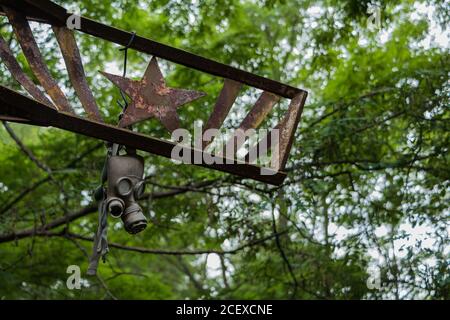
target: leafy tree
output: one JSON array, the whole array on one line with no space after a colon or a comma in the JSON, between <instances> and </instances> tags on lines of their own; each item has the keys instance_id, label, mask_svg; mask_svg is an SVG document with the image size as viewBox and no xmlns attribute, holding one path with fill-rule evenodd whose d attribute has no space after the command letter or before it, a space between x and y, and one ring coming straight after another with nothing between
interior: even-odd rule
<instances>
[{"instance_id":1,"label":"leafy tree","mask_svg":"<svg viewBox=\"0 0 450 320\"><path fill-rule=\"evenodd\" d=\"M83 290L66 289L67 265L78 265L85 271L98 218L92 192L98 185L105 154L104 145L96 140L55 129L4 123L0 131L0 297L7 299L110 299L259 298L280 299L449 299L449 124L450 64L448 51L449 7L447 1L396 0L376 2L381 10L381 27L367 28L369 1L300 0L137 1L117 0L57 2L72 9L78 6L82 14L106 23L265 76L307 89L310 93L288 164L288 178L280 189L196 167L175 165L168 160L146 154L148 189L141 204L151 220L147 230L135 236L128 235L117 220L109 219L111 250L105 263L100 264L98 277L83 276ZM116 123L120 109L115 102L121 98L117 89L96 71L123 68L123 54L116 45L86 35L76 34L89 80L102 112L108 123ZM184 127L191 129L195 119L206 121L221 86L221 80L159 59L170 85L207 91L208 97L179 110ZM59 80L77 111L81 113L50 27L32 23L34 34L54 77ZM0 16L1 34L9 43L27 73L33 76L5 18ZM139 78L151 57L130 50L127 75ZM147 121L139 125L139 131L159 137L169 138L157 121ZM0 64L0 83L21 91L4 65ZM279 104L264 127L270 127L281 117L287 105ZM241 98L231 110L239 115L252 104ZM234 127L238 120L229 118L225 126ZM249 89L244 94L256 98L256 92ZM379 278L380 286L371 286L371 281Z\"/></svg>"}]
</instances>

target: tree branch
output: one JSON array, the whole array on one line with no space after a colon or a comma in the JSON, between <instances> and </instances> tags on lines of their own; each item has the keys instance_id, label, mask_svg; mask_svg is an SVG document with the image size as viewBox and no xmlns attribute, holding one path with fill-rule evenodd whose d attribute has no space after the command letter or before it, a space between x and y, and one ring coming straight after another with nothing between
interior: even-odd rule
<instances>
[{"instance_id":1,"label":"tree branch","mask_svg":"<svg viewBox=\"0 0 450 320\"><path fill-rule=\"evenodd\" d=\"M116 243L108 243L108 246L114 248L127 251L131 251L146 254L180 255L190 255L213 254L223 255L226 254L235 254L249 247L252 247L263 243L276 237L284 234L288 232L288 229L265 237L260 239L254 240L230 250L205 249L191 250L174 250L152 249L140 247L128 246ZM40 228L42 229L31 229L3 236L0 236L0 243L9 242L33 236L42 237L61 237L69 239L75 239L92 242L94 241L93 237L89 237L68 232L65 230L58 232L49 232L48 229ZM59 225L63 225L67 221L59 221ZM83 213L79 212L77 213L79 216ZM57 225L53 222L53 226ZM71 215L72 217L76 215Z\"/></svg>"},{"instance_id":2,"label":"tree branch","mask_svg":"<svg viewBox=\"0 0 450 320\"><path fill-rule=\"evenodd\" d=\"M51 222L38 228L34 228L26 229L21 231L8 233L9 234L0 235L0 243L18 240L36 235L39 236L41 232L49 230L54 229L68 223L92 213L98 210L97 204L93 203L74 213L69 213L62 217L58 218ZM208 181L203 181L196 184L189 184L190 188L183 188L183 186L179 186L179 190L175 190L166 192L157 192L150 194L146 194L143 199L150 197L153 199L160 199L170 197L184 193L191 192L193 186L196 190L200 187L205 187L212 184L217 180L206 180Z\"/></svg>"},{"instance_id":3,"label":"tree branch","mask_svg":"<svg viewBox=\"0 0 450 320\"><path fill-rule=\"evenodd\" d=\"M10 136L15 142L23 153L33 162L35 163L37 167L38 167L49 174L49 176L52 176L52 171L47 165L43 163L38 159L35 156L32 151L25 146L6 121L2 121L4 127Z\"/></svg>"},{"instance_id":4,"label":"tree branch","mask_svg":"<svg viewBox=\"0 0 450 320\"><path fill-rule=\"evenodd\" d=\"M285 230L256 240L254 240L230 250L205 249L183 250L174 250L156 249L152 249L141 247L127 246L115 243L108 243L108 246L114 248L127 251L131 251L146 254L178 255L190 255L213 254L223 255L226 254L235 254L249 247L252 247L263 243L279 236L287 233L289 230ZM93 237L88 237L76 234L70 233L58 232L60 233L45 233L40 236L55 236L71 238L92 242L94 240Z\"/></svg>"}]
</instances>

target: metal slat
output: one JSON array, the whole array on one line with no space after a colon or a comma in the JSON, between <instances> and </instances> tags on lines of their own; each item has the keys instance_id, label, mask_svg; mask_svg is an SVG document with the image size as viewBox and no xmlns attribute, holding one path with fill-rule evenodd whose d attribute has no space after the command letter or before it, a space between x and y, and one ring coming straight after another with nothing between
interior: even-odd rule
<instances>
[{"instance_id":1,"label":"metal slat","mask_svg":"<svg viewBox=\"0 0 450 320\"><path fill-rule=\"evenodd\" d=\"M225 79L223 87L217 100L212 113L209 118L204 128L204 132L210 129L219 129L222 125L224 121L235 101L243 85L235 81L229 79ZM209 141L203 141L202 144L204 150L213 140Z\"/></svg>"},{"instance_id":2,"label":"metal slat","mask_svg":"<svg viewBox=\"0 0 450 320\"><path fill-rule=\"evenodd\" d=\"M102 120L97 104L88 84L86 78L81 57L73 32L66 28L53 26L53 30L59 45L67 68L70 80L81 103L87 114L88 118L99 121L103 121Z\"/></svg>"},{"instance_id":3,"label":"metal slat","mask_svg":"<svg viewBox=\"0 0 450 320\"><path fill-rule=\"evenodd\" d=\"M296 130L298 126L307 96L307 93L301 93L292 99L287 112L280 123L275 126L272 130L279 130L279 139L276 150L274 150L272 157L272 163L276 164L275 170L284 170L292 145ZM262 145L267 146L267 150L270 150L272 144L271 137L271 132L269 132L256 146L252 147L245 157L245 161L251 163L257 159L250 158L250 155L255 155Z\"/></svg>"},{"instance_id":4,"label":"metal slat","mask_svg":"<svg viewBox=\"0 0 450 320\"><path fill-rule=\"evenodd\" d=\"M279 163L278 164L277 170L284 169L292 146L293 140L295 136L295 132L298 126L301 116L306 99L307 95L305 93L301 93L292 99L287 112L283 120L280 124L279 143L279 153L274 153L276 157L278 154L279 158L275 159L275 163Z\"/></svg>"},{"instance_id":5,"label":"metal slat","mask_svg":"<svg viewBox=\"0 0 450 320\"><path fill-rule=\"evenodd\" d=\"M268 92L263 92L251 110L244 119L241 123L237 130L234 132L233 136L229 139L225 145L224 152L231 149L234 143L234 148L233 157L239 149L245 142L244 135L245 131L258 128L263 121L272 109L275 104L280 100L280 97Z\"/></svg>"},{"instance_id":6,"label":"metal slat","mask_svg":"<svg viewBox=\"0 0 450 320\"><path fill-rule=\"evenodd\" d=\"M45 95L33 82L25 73L15 58L13 54L5 40L4 40L0 34L0 59L4 62L6 66L18 83L22 85L25 90L35 99L40 102L49 106L53 107L52 103Z\"/></svg>"},{"instance_id":7,"label":"metal slat","mask_svg":"<svg viewBox=\"0 0 450 320\"><path fill-rule=\"evenodd\" d=\"M245 118L238 128L244 131L250 129L256 129L262 122L266 117L273 107L280 99L280 97L268 92L263 92L257 101L252 109Z\"/></svg>"},{"instance_id":8,"label":"metal slat","mask_svg":"<svg viewBox=\"0 0 450 320\"><path fill-rule=\"evenodd\" d=\"M51 98L58 109L68 112L72 112L72 109L66 97L59 87L57 83L52 77L43 59L33 35L30 27L24 15L10 8L6 7L4 9L16 35L25 56L26 57L33 72L43 87Z\"/></svg>"},{"instance_id":9,"label":"metal slat","mask_svg":"<svg viewBox=\"0 0 450 320\"><path fill-rule=\"evenodd\" d=\"M13 122L18 123L29 124L30 122L29 120L17 117L9 116L0 114L0 120L3 121Z\"/></svg>"}]
</instances>

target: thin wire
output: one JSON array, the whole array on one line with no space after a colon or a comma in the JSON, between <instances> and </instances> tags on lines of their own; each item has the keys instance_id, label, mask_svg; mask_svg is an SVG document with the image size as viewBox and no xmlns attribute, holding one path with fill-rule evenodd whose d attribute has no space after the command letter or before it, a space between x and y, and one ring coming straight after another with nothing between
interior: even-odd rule
<instances>
[{"instance_id":1,"label":"thin wire","mask_svg":"<svg viewBox=\"0 0 450 320\"><path fill-rule=\"evenodd\" d=\"M136 34L134 31L127 45L123 48L119 49L120 51L124 51L124 60L123 77L126 77L127 71L127 70L128 50L135 38ZM119 101L117 101L117 102L122 109L122 113L119 117L121 118L124 112L128 106L128 102L122 89L120 89L120 93L122 98L123 104Z\"/></svg>"}]
</instances>

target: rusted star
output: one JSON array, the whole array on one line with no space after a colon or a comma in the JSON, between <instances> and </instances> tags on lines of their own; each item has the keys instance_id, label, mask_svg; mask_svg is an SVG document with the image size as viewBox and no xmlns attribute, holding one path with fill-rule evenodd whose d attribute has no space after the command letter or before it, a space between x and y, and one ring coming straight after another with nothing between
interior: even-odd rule
<instances>
[{"instance_id":1,"label":"rusted star","mask_svg":"<svg viewBox=\"0 0 450 320\"><path fill-rule=\"evenodd\" d=\"M154 56L151 60L143 78L141 81L137 81L103 72L100 72L128 95L132 101L125 111L119 123L119 127L126 127L133 124L153 117L159 119L162 124L171 132L179 127L179 118L176 111L178 107L204 96L205 94L201 92L167 87L161 71Z\"/></svg>"}]
</instances>

